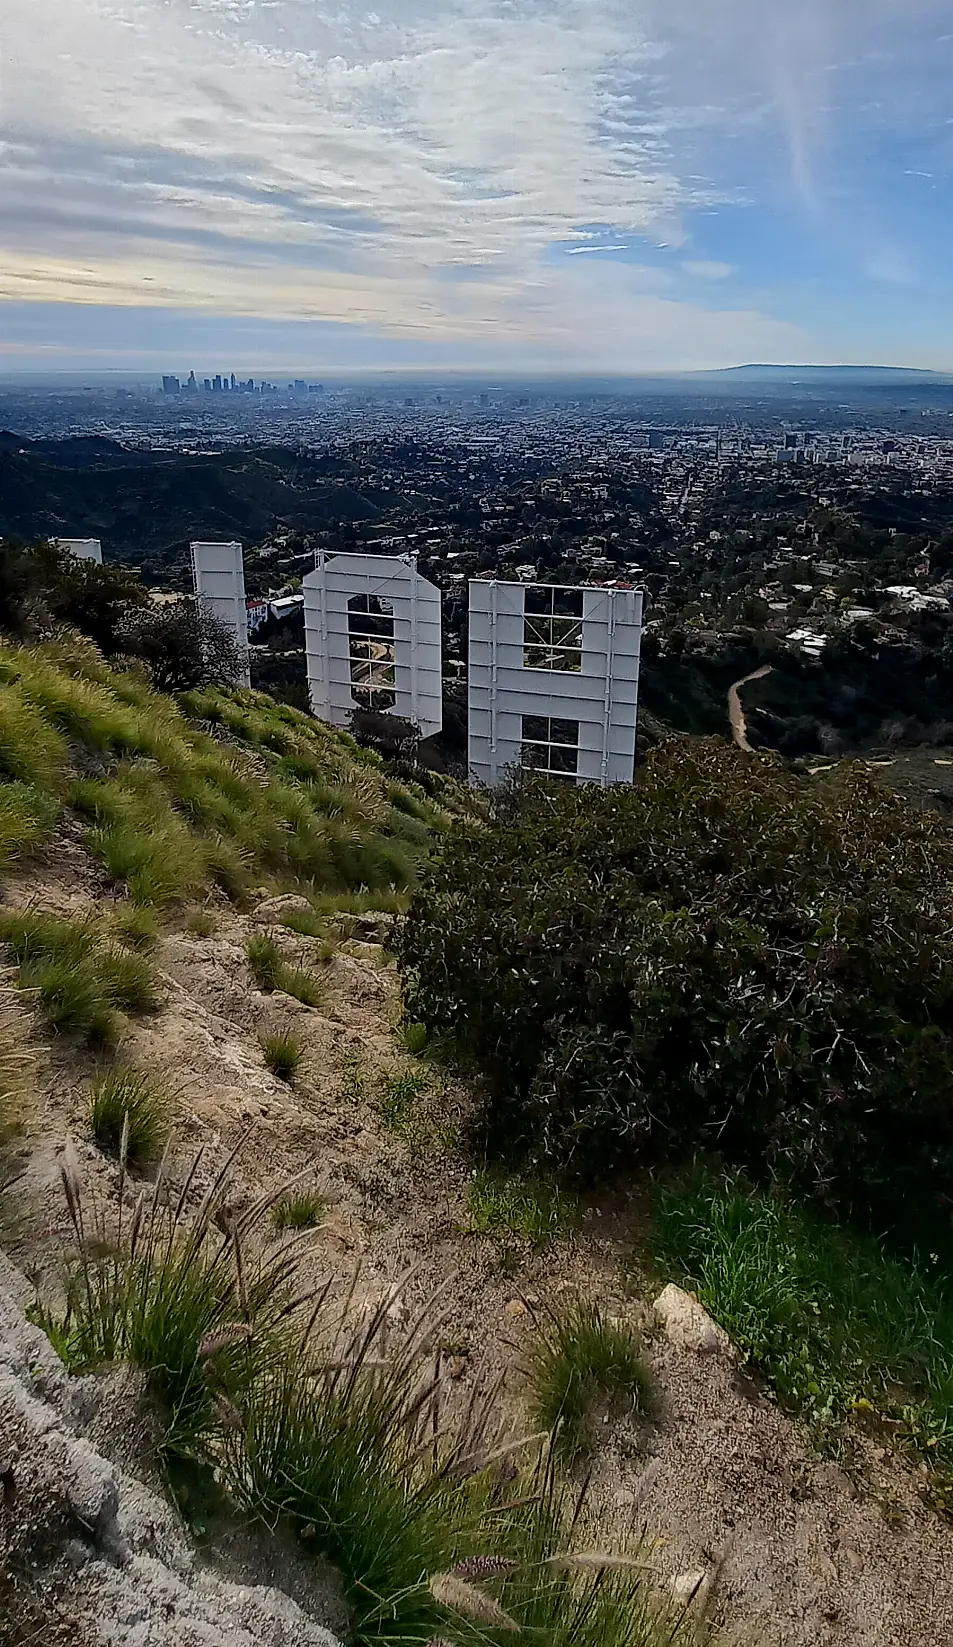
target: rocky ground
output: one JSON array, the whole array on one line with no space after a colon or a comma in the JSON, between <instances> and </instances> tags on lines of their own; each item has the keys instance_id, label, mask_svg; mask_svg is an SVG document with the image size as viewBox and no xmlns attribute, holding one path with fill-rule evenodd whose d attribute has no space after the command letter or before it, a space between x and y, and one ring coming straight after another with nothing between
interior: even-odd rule
<instances>
[{"instance_id":1,"label":"rocky ground","mask_svg":"<svg viewBox=\"0 0 953 1647\"><path fill-rule=\"evenodd\" d=\"M603 1542L647 1534L661 1581L688 1586L718 1571L715 1616L765 1647L914 1647L953 1639L953 1531L922 1500L922 1474L861 1435L840 1464L814 1455L807 1438L738 1366L730 1347L678 1310L657 1313L638 1256L645 1211L637 1194L581 1207L576 1227L540 1251L516 1236L473 1234L468 1206L469 1171L444 1124L469 1101L397 1044L397 978L378 943L348 940L327 966L327 1000L320 1010L256 989L243 954L249 933L274 930L287 953L319 968L312 943L274 925L281 908L263 894L247 915L217 907L215 933L201 938L170 925L156 954L165 992L162 1012L129 1026L122 1055L162 1077L177 1103L173 1175L200 1149L199 1194L234 1147L231 1195L237 1207L295 1177L326 1197L326 1219L302 1243L305 1275L349 1284L359 1262L358 1301L373 1301L411 1272L402 1297L409 1312L441 1292L437 1343L452 1400L467 1401L502 1375L507 1423L521 1430L522 1368L539 1313L578 1292L641 1324L660 1399L652 1423L607 1422L593 1477L593 1504ZM298 1603L247 1580L255 1574L223 1533L207 1542L198 1563L166 1505L131 1475L96 1427L111 1385L66 1379L53 1354L21 1319L10 1271L0 1274L0 1466L11 1455L24 1509L5 1507L6 1537L25 1544L63 1619L87 1621L89 1642L329 1645L323 1626L341 1624L330 1599L298 1594ZM37 1092L29 1157L18 1194L24 1216L15 1257L20 1268L50 1278L68 1225L57 1178L63 1139L71 1134L91 1190L106 1201L116 1193L116 1168L94 1148L86 1119L88 1066L66 1045L47 1046L34 1034ZM64 852L43 882L43 907L73 912L104 904L105 892L79 854ZM293 1088L265 1068L257 1037L272 1028L292 1028L307 1050ZM397 1115L386 1103L387 1077L410 1072L427 1084L421 1096ZM89 1498L71 1499L74 1457L89 1466ZM55 1643L52 1608L40 1634L9 1637ZM36 900L36 882L7 890L12 902ZM82 1628L69 1623L70 1641L84 1647Z\"/></svg>"}]
</instances>

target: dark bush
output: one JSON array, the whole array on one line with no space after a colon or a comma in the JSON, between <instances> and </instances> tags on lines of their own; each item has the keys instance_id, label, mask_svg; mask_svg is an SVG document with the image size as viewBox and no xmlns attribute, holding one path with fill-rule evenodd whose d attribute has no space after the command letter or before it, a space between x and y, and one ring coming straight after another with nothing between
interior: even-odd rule
<instances>
[{"instance_id":1,"label":"dark bush","mask_svg":"<svg viewBox=\"0 0 953 1647\"><path fill-rule=\"evenodd\" d=\"M453 827L440 860L429 866L398 940L407 1015L450 1043L486 1077L481 1140L492 1152L597 1178L642 1159L676 1159L710 1148L759 1175L777 1175L828 1202L892 1210L901 1195L942 1197L953 1177L953 838L941 820L915 812L856 768L828 779L802 777L714 742L667 741L651 752L634 788L562 790L534 783L500 795L487 828Z\"/></svg>"},{"instance_id":2,"label":"dark bush","mask_svg":"<svg viewBox=\"0 0 953 1647\"><path fill-rule=\"evenodd\" d=\"M234 684L240 680L244 664L235 635L230 627L192 597L130 611L122 632L122 650L148 664L156 689L166 692L191 691L202 687Z\"/></svg>"}]
</instances>

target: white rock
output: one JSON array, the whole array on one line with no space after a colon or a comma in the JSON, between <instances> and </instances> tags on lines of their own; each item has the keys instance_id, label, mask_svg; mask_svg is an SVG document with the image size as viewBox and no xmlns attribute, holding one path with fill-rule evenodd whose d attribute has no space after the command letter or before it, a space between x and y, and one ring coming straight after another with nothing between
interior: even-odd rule
<instances>
[{"instance_id":1,"label":"white rock","mask_svg":"<svg viewBox=\"0 0 953 1647\"><path fill-rule=\"evenodd\" d=\"M701 1353L733 1354L733 1347L729 1337L693 1296L674 1284L668 1284L655 1302L654 1309L668 1339L678 1347Z\"/></svg>"},{"instance_id":2,"label":"white rock","mask_svg":"<svg viewBox=\"0 0 953 1647\"><path fill-rule=\"evenodd\" d=\"M686 1603L700 1594L707 1578L707 1572L703 1569L693 1569L680 1573L671 1580L671 1590L677 1601Z\"/></svg>"},{"instance_id":3,"label":"white rock","mask_svg":"<svg viewBox=\"0 0 953 1647\"><path fill-rule=\"evenodd\" d=\"M314 914L313 907L304 896L297 894L287 894L267 898L256 907L253 913L253 920L267 924L279 923L282 917L294 913Z\"/></svg>"}]
</instances>

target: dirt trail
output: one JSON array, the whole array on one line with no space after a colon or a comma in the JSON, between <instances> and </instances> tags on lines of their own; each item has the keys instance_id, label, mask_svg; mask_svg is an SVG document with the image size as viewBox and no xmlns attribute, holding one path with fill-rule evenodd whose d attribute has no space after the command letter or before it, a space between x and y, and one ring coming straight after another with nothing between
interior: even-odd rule
<instances>
[{"instance_id":1,"label":"dirt trail","mask_svg":"<svg viewBox=\"0 0 953 1647\"><path fill-rule=\"evenodd\" d=\"M772 673L772 666L764 665L739 680L730 687L728 694L728 710L732 733L736 745L745 752L754 752L748 740L746 719L740 699L740 688L750 682L766 677Z\"/></svg>"},{"instance_id":2,"label":"dirt trail","mask_svg":"<svg viewBox=\"0 0 953 1647\"><path fill-rule=\"evenodd\" d=\"M653 1557L662 1577L709 1570L715 1554L730 1543L718 1605L721 1621L760 1647L919 1647L953 1639L953 1528L924 1504L924 1476L871 1439L858 1435L842 1470L815 1456L805 1435L731 1361L674 1346L653 1321L650 1284L633 1269L632 1253L644 1247L645 1213L638 1191L586 1204L573 1233L540 1252L505 1230L498 1239L473 1232L468 1208L469 1167L447 1147L436 1123L469 1101L424 1062L409 1061L396 1042L397 978L378 946L345 944L329 965L327 1003L316 1011L282 995L262 995L248 974L243 944L267 923L223 907L213 937L168 931L155 958L164 980L164 1009L130 1027L123 1050L132 1063L155 1072L178 1097L178 1171L199 1144L206 1151L194 1194L201 1195L231 1147L253 1126L255 1132L234 1173L235 1206L302 1172L328 1197L327 1221L302 1242L303 1284L331 1277L347 1283L359 1259L361 1298L379 1300L410 1267L415 1271L405 1300L410 1316L441 1285L450 1311L435 1347L446 1370L448 1397L467 1401L502 1375L512 1423L527 1433L522 1401L534 1313L578 1293L643 1326L659 1397L659 1415L652 1424L608 1423L593 1468L595 1539L616 1544L642 1529L656 1542ZM35 1210L26 1249L16 1261L49 1270L68 1224L56 1181L63 1137L73 1134L88 1182L107 1198L116 1194L116 1167L93 1146L87 1120L88 1073L65 1046L44 1051L38 1037L41 1097L22 1199ZM381 1080L411 1066L430 1084L412 1124L397 1133L384 1124ZM9 899L77 911L100 896L89 881L66 871L54 882L8 889ZM307 1049L293 1088L275 1079L263 1065L257 1036L265 1029L291 1028ZM314 965L312 944L277 927L281 948Z\"/></svg>"}]
</instances>

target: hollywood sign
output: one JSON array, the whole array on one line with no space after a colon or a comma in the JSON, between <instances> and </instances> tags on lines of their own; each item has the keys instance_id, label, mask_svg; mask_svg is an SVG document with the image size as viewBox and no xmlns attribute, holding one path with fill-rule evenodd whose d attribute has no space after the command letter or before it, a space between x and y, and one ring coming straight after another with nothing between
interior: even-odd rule
<instances>
[{"instance_id":1,"label":"hollywood sign","mask_svg":"<svg viewBox=\"0 0 953 1647\"><path fill-rule=\"evenodd\" d=\"M521 766L568 784L631 782L634 768L643 600L640 589L553 586L476 579L469 584L468 730L471 782L496 786L511 768ZM356 710L369 708L411 721L426 738L442 728L442 636L440 591L418 573L414 557L345 553L317 556L315 568L302 582L309 695L314 715L345 729ZM232 627L247 660L248 625L240 544L192 544L196 596Z\"/></svg>"}]
</instances>

